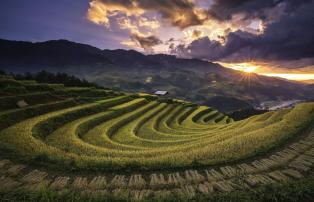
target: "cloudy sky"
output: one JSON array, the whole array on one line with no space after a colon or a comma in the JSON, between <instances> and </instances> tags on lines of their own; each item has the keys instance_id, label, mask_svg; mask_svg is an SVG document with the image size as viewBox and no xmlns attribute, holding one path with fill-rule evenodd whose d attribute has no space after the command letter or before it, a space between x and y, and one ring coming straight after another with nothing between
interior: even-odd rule
<instances>
[{"instance_id":1,"label":"cloudy sky","mask_svg":"<svg viewBox=\"0 0 314 202\"><path fill-rule=\"evenodd\" d=\"M65 39L88 44L104 49L115 49L119 48L134 49L147 53L161 53L174 54L180 57L201 59L218 62L228 67L239 69L249 67L249 71L253 70L258 73L283 75L294 74L304 75L303 79L314 79L314 0L89 0L29 0L25 1L15 0L2 0L0 10L0 38L16 40L41 41L56 39Z\"/></svg>"}]
</instances>

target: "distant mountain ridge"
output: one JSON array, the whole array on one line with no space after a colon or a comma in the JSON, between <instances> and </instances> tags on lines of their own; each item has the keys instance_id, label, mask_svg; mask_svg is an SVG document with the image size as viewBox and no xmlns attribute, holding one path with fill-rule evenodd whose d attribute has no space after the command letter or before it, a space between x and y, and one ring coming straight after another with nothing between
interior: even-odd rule
<instances>
[{"instance_id":1,"label":"distant mountain ridge","mask_svg":"<svg viewBox=\"0 0 314 202\"><path fill-rule=\"evenodd\" d=\"M145 55L134 50L103 50L89 45L77 43L65 40L57 40L33 43L29 42L2 40L0 38L0 69L10 72L37 72L41 70L45 70L53 72L64 72L78 76L107 87L136 92L146 92L151 93L157 90L166 90L170 92L170 96L186 99L201 104L206 104L215 107L223 111L230 111L247 106L258 104L265 101L297 99L313 99L314 89L313 85L306 85L295 82L290 82L285 80L252 74L252 78L247 81L245 73L222 67L218 64L196 59L184 59L171 55L158 54L154 55Z\"/></svg>"},{"instance_id":2,"label":"distant mountain ridge","mask_svg":"<svg viewBox=\"0 0 314 202\"><path fill-rule=\"evenodd\" d=\"M114 64L120 66L128 66L128 68L145 66L147 68L164 66L162 67L170 68L175 65L185 66L188 63L198 63L197 67L204 66L208 66L209 62L196 59L182 59L172 55L159 54L153 55L145 55L134 50L126 50L122 49L110 50L103 50L89 45L73 42L66 40L54 40L43 42L12 41L0 39L0 63L0 67L9 67L14 71L16 67L29 65L32 66L37 66L42 65L59 67L63 65L65 66L70 65L107 65Z\"/></svg>"},{"instance_id":3,"label":"distant mountain ridge","mask_svg":"<svg viewBox=\"0 0 314 202\"><path fill-rule=\"evenodd\" d=\"M0 40L0 66L11 66L15 67L24 66L40 66L38 65L51 66L75 65L104 64L109 64L112 62L103 55L101 50L92 46L83 44L76 43L65 40L55 40L44 42L36 42L38 43L16 41Z\"/></svg>"}]
</instances>

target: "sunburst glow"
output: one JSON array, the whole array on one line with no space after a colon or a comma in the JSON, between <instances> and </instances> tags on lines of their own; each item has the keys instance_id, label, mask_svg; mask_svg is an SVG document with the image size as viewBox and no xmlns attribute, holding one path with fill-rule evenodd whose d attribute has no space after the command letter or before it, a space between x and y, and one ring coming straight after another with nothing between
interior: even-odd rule
<instances>
[{"instance_id":1,"label":"sunburst glow","mask_svg":"<svg viewBox=\"0 0 314 202\"><path fill-rule=\"evenodd\" d=\"M262 73L262 75L274 77L286 78L285 79L301 81L314 80L314 74L302 74L286 73Z\"/></svg>"},{"instance_id":2,"label":"sunburst glow","mask_svg":"<svg viewBox=\"0 0 314 202\"><path fill-rule=\"evenodd\" d=\"M312 83L314 83L314 74L312 73L305 73L301 71L297 72L296 70L292 71L290 70L286 70L286 72L282 70L278 71L278 68L276 72L273 68L272 68L262 63L253 62L233 63L217 62L221 65L225 67L240 71L247 73L255 73L261 75L272 77L276 77L297 81L304 81Z\"/></svg>"},{"instance_id":3,"label":"sunburst glow","mask_svg":"<svg viewBox=\"0 0 314 202\"><path fill-rule=\"evenodd\" d=\"M252 73L256 72L259 67L258 65L252 62L236 63L231 63L217 62L220 64L225 67L231 68L236 70L248 73Z\"/></svg>"}]
</instances>

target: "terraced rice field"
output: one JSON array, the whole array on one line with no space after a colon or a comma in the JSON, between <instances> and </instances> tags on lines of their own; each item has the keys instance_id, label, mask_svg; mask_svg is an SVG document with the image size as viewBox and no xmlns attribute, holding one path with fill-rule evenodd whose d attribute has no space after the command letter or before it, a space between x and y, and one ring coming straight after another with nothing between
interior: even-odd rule
<instances>
[{"instance_id":1,"label":"terraced rice field","mask_svg":"<svg viewBox=\"0 0 314 202\"><path fill-rule=\"evenodd\" d=\"M114 95L82 100L75 97L57 97L47 92L45 98L24 108L8 107L8 100L13 99L8 96L0 97L0 148L2 152L0 163L0 189L24 188L31 191L37 190L44 186L60 192L65 189L79 190L83 194L100 195L126 195L135 201L151 196L176 194L190 197L200 193L207 194L214 192L228 192L238 189L251 189L262 185L302 178L312 171L314 160L314 131L312 127L314 116L314 103L301 104L292 109L269 112L237 122L213 109L182 102L167 103L151 97L136 95ZM37 94L23 94L24 99L32 100Z\"/></svg>"}]
</instances>

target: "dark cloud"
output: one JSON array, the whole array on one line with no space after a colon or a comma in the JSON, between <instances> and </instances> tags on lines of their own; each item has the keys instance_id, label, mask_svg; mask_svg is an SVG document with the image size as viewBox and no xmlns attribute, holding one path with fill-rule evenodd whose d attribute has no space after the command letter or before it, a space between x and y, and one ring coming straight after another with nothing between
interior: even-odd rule
<instances>
[{"instance_id":1,"label":"dark cloud","mask_svg":"<svg viewBox=\"0 0 314 202\"><path fill-rule=\"evenodd\" d=\"M240 31L230 33L226 38L226 44L224 45L217 41L208 39L207 37L196 40L187 46L181 45L173 49L172 52L184 57L193 57L212 60L247 58L279 60L297 60L297 59L314 57L314 1L311 1L295 10L284 14L279 21L269 24L262 35L256 35Z\"/></svg>"},{"instance_id":2,"label":"dark cloud","mask_svg":"<svg viewBox=\"0 0 314 202\"><path fill-rule=\"evenodd\" d=\"M134 33L130 36L132 40L136 42L145 50L151 52L153 50L152 47L157 45L162 44L162 41L158 38L157 37L152 35L150 36L141 36L137 34Z\"/></svg>"},{"instance_id":3,"label":"dark cloud","mask_svg":"<svg viewBox=\"0 0 314 202\"><path fill-rule=\"evenodd\" d=\"M183 29L190 26L203 24L204 20L200 15L200 11L196 12L196 5L192 1L186 0L92 0L92 2L102 2L106 6L118 6L126 8L131 10L142 9L146 11L154 11L158 13L162 18L164 20L168 22L172 25Z\"/></svg>"},{"instance_id":4,"label":"dark cloud","mask_svg":"<svg viewBox=\"0 0 314 202\"><path fill-rule=\"evenodd\" d=\"M215 18L219 20L230 20L234 14L240 13L244 13L248 15L253 15L255 12L255 14L261 10L268 7L275 7L275 4L273 0L265 0L261 1L251 0L215 0L213 4L209 10L210 15Z\"/></svg>"},{"instance_id":5,"label":"dark cloud","mask_svg":"<svg viewBox=\"0 0 314 202\"><path fill-rule=\"evenodd\" d=\"M231 19L233 15L241 13L245 15L246 18L257 18L265 20L270 16L267 16L267 9L273 9L281 5L285 7L285 10L290 12L296 9L300 6L311 1L312 0L214 0L214 2L210 8L209 11L210 16L223 21Z\"/></svg>"}]
</instances>

